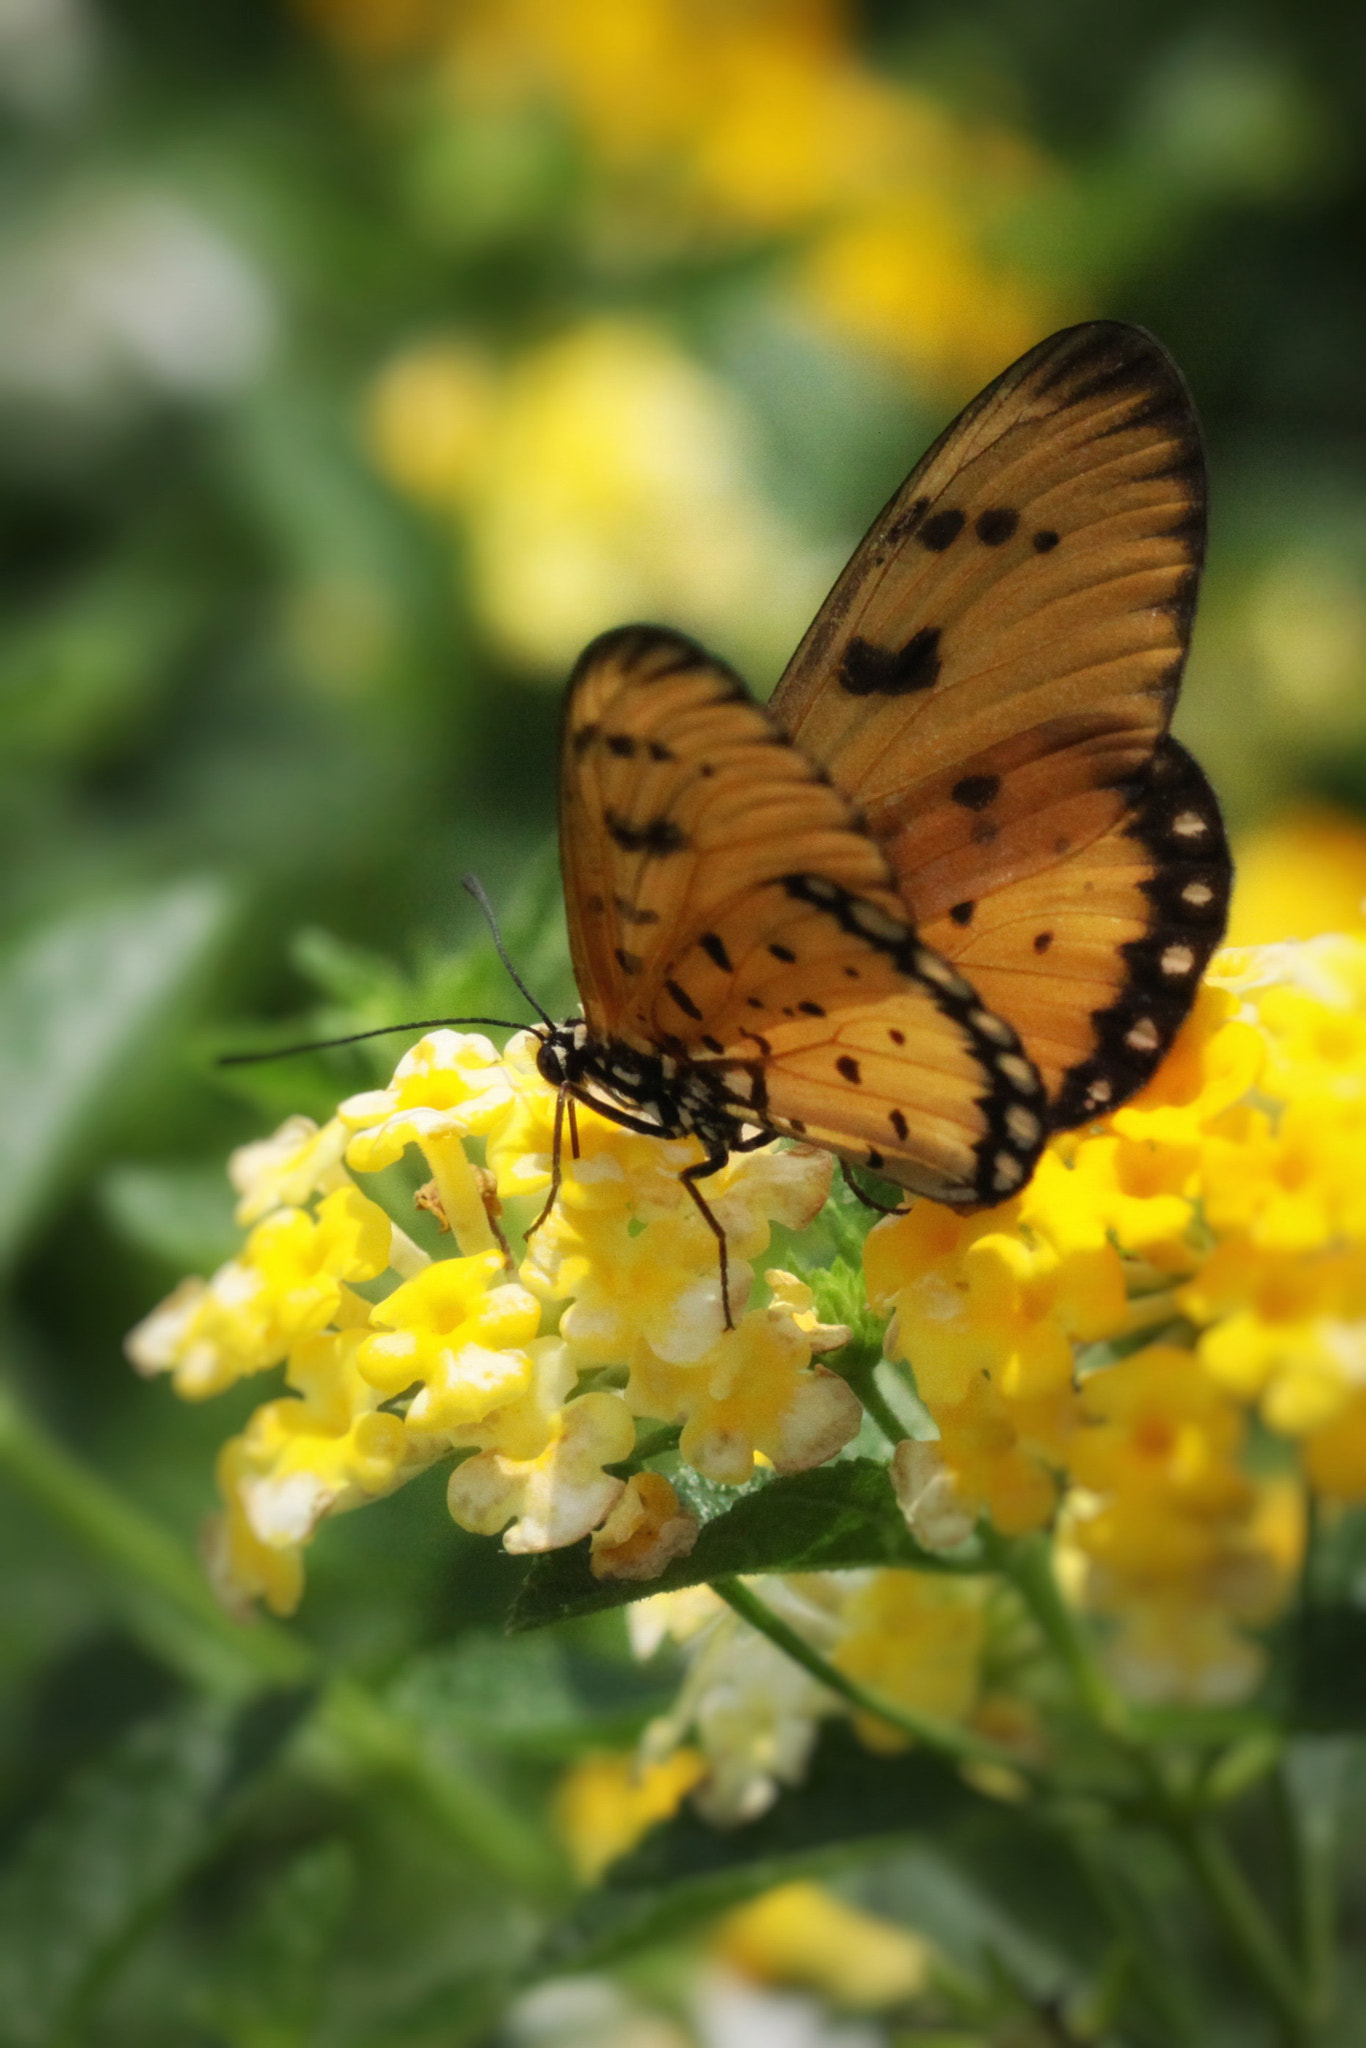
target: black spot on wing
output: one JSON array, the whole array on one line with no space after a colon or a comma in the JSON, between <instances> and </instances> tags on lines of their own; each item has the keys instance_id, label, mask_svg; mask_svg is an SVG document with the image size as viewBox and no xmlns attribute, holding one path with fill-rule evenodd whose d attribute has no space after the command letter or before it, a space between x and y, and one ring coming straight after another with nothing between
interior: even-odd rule
<instances>
[{"instance_id":1,"label":"black spot on wing","mask_svg":"<svg viewBox=\"0 0 1366 2048\"><path fill-rule=\"evenodd\" d=\"M636 751L636 742L633 736L623 733L611 733L604 736L606 747L616 757L626 759L634 758Z\"/></svg>"},{"instance_id":2,"label":"black spot on wing","mask_svg":"<svg viewBox=\"0 0 1366 2048\"><path fill-rule=\"evenodd\" d=\"M641 970L643 963L641 956L619 947L615 947L615 956L617 963L624 973L632 976L638 974Z\"/></svg>"},{"instance_id":3,"label":"black spot on wing","mask_svg":"<svg viewBox=\"0 0 1366 2048\"><path fill-rule=\"evenodd\" d=\"M904 1142L908 1139L909 1129L906 1117L900 1108L894 1108L889 1115L889 1121L897 1137Z\"/></svg>"},{"instance_id":4,"label":"black spot on wing","mask_svg":"<svg viewBox=\"0 0 1366 2048\"><path fill-rule=\"evenodd\" d=\"M956 509L947 509L936 513L922 523L917 529L916 537L921 546L932 552L943 552L958 538L966 522L965 513Z\"/></svg>"},{"instance_id":5,"label":"black spot on wing","mask_svg":"<svg viewBox=\"0 0 1366 2048\"><path fill-rule=\"evenodd\" d=\"M953 922L961 927L965 927L970 924L975 911L975 902L971 900L964 900L952 906L949 913Z\"/></svg>"},{"instance_id":6,"label":"black spot on wing","mask_svg":"<svg viewBox=\"0 0 1366 2048\"><path fill-rule=\"evenodd\" d=\"M709 932L702 935L699 942L702 948L717 967L727 973L733 972L732 964L724 944L719 935Z\"/></svg>"},{"instance_id":7,"label":"black spot on wing","mask_svg":"<svg viewBox=\"0 0 1366 2048\"><path fill-rule=\"evenodd\" d=\"M1039 529L1032 535L1032 544L1036 553L1043 554L1050 552L1058 545L1060 536L1056 530L1050 529Z\"/></svg>"},{"instance_id":8,"label":"black spot on wing","mask_svg":"<svg viewBox=\"0 0 1366 2048\"><path fill-rule=\"evenodd\" d=\"M647 742L649 756L653 762L660 763L673 762L676 757L670 748L662 742L652 739Z\"/></svg>"},{"instance_id":9,"label":"black spot on wing","mask_svg":"<svg viewBox=\"0 0 1366 2048\"><path fill-rule=\"evenodd\" d=\"M982 811L999 795L1001 784L1000 776L979 774L962 777L953 786L950 793L954 803L973 811Z\"/></svg>"},{"instance_id":10,"label":"black spot on wing","mask_svg":"<svg viewBox=\"0 0 1366 2048\"><path fill-rule=\"evenodd\" d=\"M942 667L939 651L940 628L922 627L899 649L884 649L858 636L850 640L842 658L839 675L840 687L848 694L856 696L880 695L893 697L911 694L933 687Z\"/></svg>"},{"instance_id":11,"label":"black spot on wing","mask_svg":"<svg viewBox=\"0 0 1366 2048\"><path fill-rule=\"evenodd\" d=\"M665 982L665 989L677 1006L686 1015L695 1021L700 1021L703 1013L694 1002L688 993L679 983L671 979Z\"/></svg>"},{"instance_id":12,"label":"black spot on wing","mask_svg":"<svg viewBox=\"0 0 1366 2048\"><path fill-rule=\"evenodd\" d=\"M616 911L625 923L635 926L649 926L659 922L659 912L651 908L637 906L629 899L619 894L614 894L613 901Z\"/></svg>"},{"instance_id":13,"label":"black spot on wing","mask_svg":"<svg viewBox=\"0 0 1366 2048\"><path fill-rule=\"evenodd\" d=\"M796 1006L797 1012L816 1018L825 1018L826 1012L820 1004L811 1000L801 1000Z\"/></svg>"},{"instance_id":14,"label":"black spot on wing","mask_svg":"<svg viewBox=\"0 0 1366 2048\"><path fill-rule=\"evenodd\" d=\"M688 844L687 837L675 820L662 815L637 825L610 809L605 812L604 822L610 837L621 850L632 853L644 853L650 856L662 856L684 849Z\"/></svg>"},{"instance_id":15,"label":"black spot on wing","mask_svg":"<svg viewBox=\"0 0 1366 2048\"><path fill-rule=\"evenodd\" d=\"M593 722L587 722L572 731L571 744L576 756L582 756L599 736L600 726Z\"/></svg>"},{"instance_id":16,"label":"black spot on wing","mask_svg":"<svg viewBox=\"0 0 1366 2048\"><path fill-rule=\"evenodd\" d=\"M852 1055L842 1055L836 1059L836 1070L847 1081L854 1085L861 1085L861 1069L858 1061Z\"/></svg>"},{"instance_id":17,"label":"black spot on wing","mask_svg":"<svg viewBox=\"0 0 1366 2048\"><path fill-rule=\"evenodd\" d=\"M784 964L790 964L795 962L797 956L793 950L780 942L770 942L768 950L773 958Z\"/></svg>"},{"instance_id":18,"label":"black spot on wing","mask_svg":"<svg viewBox=\"0 0 1366 2048\"><path fill-rule=\"evenodd\" d=\"M979 514L974 524L974 529L978 539L985 545L995 547L1005 544L1015 535L1019 524L1019 512L1012 508L987 508Z\"/></svg>"},{"instance_id":19,"label":"black spot on wing","mask_svg":"<svg viewBox=\"0 0 1366 2048\"><path fill-rule=\"evenodd\" d=\"M1035 953L1041 955L1047 951L1053 942L1054 934L1050 929L1036 933L1031 944Z\"/></svg>"}]
</instances>

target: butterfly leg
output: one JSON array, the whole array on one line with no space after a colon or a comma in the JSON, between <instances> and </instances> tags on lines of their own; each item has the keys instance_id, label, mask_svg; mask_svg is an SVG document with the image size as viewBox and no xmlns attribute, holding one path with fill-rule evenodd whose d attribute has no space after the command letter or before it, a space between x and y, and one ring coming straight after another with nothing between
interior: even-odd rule
<instances>
[{"instance_id":1,"label":"butterfly leg","mask_svg":"<svg viewBox=\"0 0 1366 2048\"><path fill-rule=\"evenodd\" d=\"M730 1148L721 1147L693 1166L680 1173L680 1180L716 1239L718 1247L722 1299L726 1331L735 1329L730 1306L728 1249L724 1230L695 1183L717 1172L727 1163Z\"/></svg>"},{"instance_id":2,"label":"butterfly leg","mask_svg":"<svg viewBox=\"0 0 1366 2048\"><path fill-rule=\"evenodd\" d=\"M573 1105L566 1087L562 1086L557 1094L552 1143L552 1163L550 1189L543 1209L525 1231L527 1240L542 1227L554 1208L561 1185L562 1136L567 1101L571 1120L571 1134L576 1137L577 1127L573 1119ZM578 1157L576 1145L573 1156Z\"/></svg>"},{"instance_id":3,"label":"butterfly leg","mask_svg":"<svg viewBox=\"0 0 1366 2048\"><path fill-rule=\"evenodd\" d=\"M574 1097L569 1096L567 1100L567 1111L570 1140L571 1157L576 1161L581 1157L576 1107Z\"/></svg>"},{"instance_id":4,"label":"butterfly leg","mask_svg":"<svg viewBox=\"0 0 1366 2048\"><path fill-rule=\"evenodd\" d=\"M866 1207L884 1215L892 1215L904 1213L899 1205L889 1206L882 1203L867 1193L855 1180L849 1165L845 1160L840 1159L840 1168L844 1181L857 1200Z\"/></svg>"}]
</instances>

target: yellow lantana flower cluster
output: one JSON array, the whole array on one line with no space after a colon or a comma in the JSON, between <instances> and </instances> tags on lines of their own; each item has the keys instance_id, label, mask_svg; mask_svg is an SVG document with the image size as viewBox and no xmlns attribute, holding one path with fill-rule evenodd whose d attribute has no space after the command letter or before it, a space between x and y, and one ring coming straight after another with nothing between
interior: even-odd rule
<instances>
[{"instance_id":1,"label":"yellow lantana flower cluster","mask_svg":"<svg viewBox=\"0 0 1366 2048\"><path fill-rule=\"evenodd\" d=\"M894 1471L912 1526L930 1546L959 1542L981 1510L1007 1535L1059 1522L1058 1562L1079 1600L1110 1620L1115 1672L1136 1696L1222 1700L1246 1693L1262 1662L1243 1631L1274 1616L1301 1550L1306 1489L1330 1504L1366 1501L1366 1207L1360 1167L1366 1130L1366 940L1331 937L1222 953L1176 1046L1150 1087L1112 1117L1055 1141L1028 1189L1002 1208L964 1218L926 1203L873 1228L865 1252L870 1300L892 1313L887 1353L909 1362L938 1441L902 1446Z\"/></svg>"},{"instance_id":2,"label":"yellow lantana flower cluster","mask_svg":"<svg viewBox=\"0 0 1366 2048\"><path fill-rule=\"evenodd\" d=\"M803 1229L827 1197L832 1162L809 1148L738 1155L707 1185L729 1247L733 1330L726 1327L715 1241L678 1178L698 1148L639 1138L579 1107L576 1157L565 1144L559 1195L516 1271L498 1224L501 1202L524 1203L529 1224L551 1184L555 1094L535 1070L535 1039L522 1035L500 1056L486 1039L443 1029L425 1038L400 1061L389 1087L350 1097L322 1130L303 1117L234 1155L231 1170L247 1235L242 1251L209 1280L187 1280L129 1336L128 1354L143 1373L168 1373L181 1396L200 1400L252 1375L283 1365L287 1394L264 1403L220 1455L218 1477L225 1504L210 1550L223 1593L290 1613L303 1591L302 1551L323 1518L381 1497L438 1461L453 1460L446 1498L455 1521L522 1554L560 1547L594 1532L593 1568L602 1576L649 1577L692 1544L698 1526L666 1479L647 1470L625 1478L612 1469L634 1454L637 1418L680 1427L682 1458L713 1481L743 1484L760 1458L779 1471L799 1471L832 1457L858 1432L862 1410L846 1383L811 1362L846 1333L818 1325L802 1285L775 1268L765 1303L746 1307L773 1223ZM415 1198L449 1236L449 1254L431 1257L357 1181L417 1156L430 1177ZM470 1141L482 1142L487 1164L470 1158Z\"/></svg>"}]
</instances>

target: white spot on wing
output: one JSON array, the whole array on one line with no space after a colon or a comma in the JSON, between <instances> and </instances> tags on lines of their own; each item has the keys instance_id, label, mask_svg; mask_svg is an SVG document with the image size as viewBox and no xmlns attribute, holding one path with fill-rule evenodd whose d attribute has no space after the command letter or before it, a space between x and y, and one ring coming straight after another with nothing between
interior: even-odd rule
<instances>
[{"instance_id":1,"label":"white spot on wing","mask_svg":"<svg viewBox=\"0 0 1366 2048\"><path fill-rule=\"evenodd\" d=\"M968 1022L974 1029L997 1045L1010 1045L1014 1038L1014 1033L1010 1026L992 1013L980 1008L975 1008L969 1013Z\"/></svg>"},{"instance_id":2,"label":"white spot on wing","mask_svg":"<svg viewBox=\"0 0 1366 2048\"><path fill-rule=\"evenodd\" d=\"M970 996L972 992L970 985L947 963L925 949L917 949L914 958L915 971L924 979L937 986L948 994L962 1000Z\"/></svg>"},{"instance_id":3,"label":"white spot on wing","mask_svg":"<svg viewBox=\"0 0 1366 2048\"><path fill-rule=\"evenodd\" d=\"M1011 1136L1022 1148L1031 1149L1039 1142L1042 1129L1041 1120L1034 1112L1017 1104L1009 1107L1006 1113L1006 1124Z\"/></svg>"}]
</instances>

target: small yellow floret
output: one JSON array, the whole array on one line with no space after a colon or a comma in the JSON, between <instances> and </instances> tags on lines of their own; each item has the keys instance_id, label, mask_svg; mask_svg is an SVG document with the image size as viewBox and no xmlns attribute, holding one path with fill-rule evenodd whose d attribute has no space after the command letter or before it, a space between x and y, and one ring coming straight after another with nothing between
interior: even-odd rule
<instances>
[{"instance_id":1,"label":"small yellow floret","mask_svg":"<svg viewBox=\"0 0 1366 2048\"><path fill-rule=\"evenodd\" d=\"M560 1782L554 1801L555 1818L580 1877L587 1883L596 1880L610 1864L629 1850L656 1823L670 1818L705 1773L705 1763L696 1750L683 1745L657 1761L642 1760L633 1754L589 1756L573 1766Z\"/></svg>"},{"instance_id":2,"label":"small yellow floret","mask_svg":"<svg viewBox=\"0 0 1366 2048\"><path fill-rule=\"evenodd\" d=\"M645 1470L632 1476L619 1500L592 1537L590 1563L594 1577L635 1581L655 1579L670 1561L691 1552L700 1529L698 1518L682 1505L673 1486L660 1474Z\"/></svg>"},{"instance_id":3,"label":"small yellow floret","mask_svg":"<svg viewBox=\"0 0 1366 2048\"><path fill-rule=\"evenodd\" d=\"M849 2008L875 2010L913 1997L925 1987L932 1953L921 1937L850 1906L824 1888L810 1883L796 1882L771 1890L727 1917L717 1931L718 1952L737 1970L760 1981L805 1986Z\"/></svg>"},{"instance_id":4,"label":"small yellow floret","mask_svg":"<svg viewBox=\"0 0 1366 2048\"><path fill-rule=\"evenodd\" d=\"M939 1578L922 1571L878 1571L849 1599L844 1616L845 1632L831 1659L841 1671L892 1701L943 1721L961 1721L971 1713L979 1690L979 1668L985 1637L980 1587L973 1581ZM854 1724L862 1740L874 1749L891 1752L905 1748L910 1740L903 1732L873 1716L857 1714Z\"/></svg>"},{"instance_id":5,"label":"small yellow floret","mask_svg":"<svg viewBox=\"0 0 1366 2048\"><path fill-rule=\"evenodd\" d=\"M569 1403L556 1420L550 1443L535 1457L519 1461L495 1451L482 1452L456 1468L448 1483L447 1498L452 1518L473 1534L494 1535L506 1529L504 1548L517 1555L558 1548L581 1539L602 1521L624 1492L624 1481L605 1472L602 1467L626 1459L635 1445L635 1427L619 1395L592 1391Z\"/></svg>"}]
</instances>

